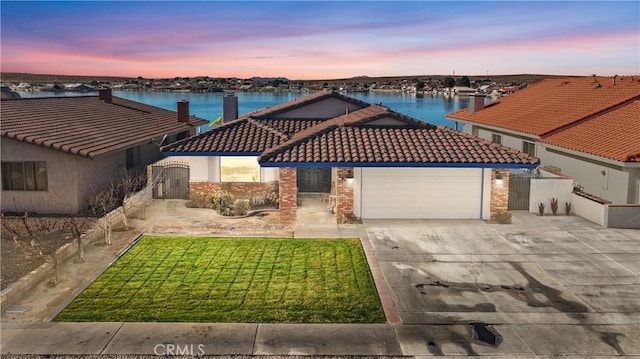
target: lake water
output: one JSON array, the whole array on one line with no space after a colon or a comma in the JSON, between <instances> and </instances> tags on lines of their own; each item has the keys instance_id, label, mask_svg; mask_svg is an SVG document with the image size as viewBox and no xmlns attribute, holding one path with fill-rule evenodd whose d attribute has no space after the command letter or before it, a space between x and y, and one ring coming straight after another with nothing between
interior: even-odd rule
<instances>
[{"instance_id":1,"label":"lake water","mask_svg":"<svg viewBox=\"0 0 640 359\"><path fill-rule=\"evenodd\" d=\"M418 96L414 94L383 92L370 92L368 93L349 93L345 95L373 104L380 103L388 107L392 110L435 125L442 125L453 128L453 122L445 117L446 114L469 106L469 97L463 96L454 96L432 95ZM140 91L114 91L113 95L119 97L175 111L177 110L177 100L188 100L190 104L190 114L212 121L219 117L222 113L222 99L225 93L156 92ZM305 95L305 93L248 92L237 92L239 107L239 114L242 114L292 100ZM19 92L24 98L35 97L96 95L96 92L83 93L71 92ZM205 131L209 126L204 126Z\"/></svg>"}]
</instances>

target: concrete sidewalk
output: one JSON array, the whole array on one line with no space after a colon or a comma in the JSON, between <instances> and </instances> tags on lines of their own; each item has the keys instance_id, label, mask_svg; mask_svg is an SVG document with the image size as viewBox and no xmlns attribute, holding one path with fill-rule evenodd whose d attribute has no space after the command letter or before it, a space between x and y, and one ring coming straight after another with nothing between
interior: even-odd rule
<instances>
[{"instance_id":1,"label":"concrete sidewalk","mask_svg":"<svg viewBox=\"0 0 640 359\"><path fill-rule=\"evenodd\" d=\"M2 354L42 354L59 355L70 354L79 355L86 354L203 355L401 355L401 350L393 327L389 325L353 325L325 324L310 325L292 324L211 324L173 323L41 323L24 325L2 325Z\"/></svg>"}]
</instances>

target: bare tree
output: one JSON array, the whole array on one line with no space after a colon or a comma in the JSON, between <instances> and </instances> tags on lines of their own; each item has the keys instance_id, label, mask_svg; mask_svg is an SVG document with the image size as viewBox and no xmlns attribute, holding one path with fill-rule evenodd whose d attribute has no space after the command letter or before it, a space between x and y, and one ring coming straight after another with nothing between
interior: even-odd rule
<instances>
[{"instance_id":1,"label":"bare tree","mask_svg":"<svg viewBox=\"0 0 640 359\"><path fill-rule=\"evenodd\" d=\"M98 227L103 230L105 237L105 242L107 245L111 245L111 220L105 216L118 205L117 204L115 185L112 183L102 191L94 193L90 198L89 209Z\"/></svg>"},{"instance_id":2,"label":"bare tree","mask_svg":"<svg viewBox=\"0 0 640 359\"><path fill-rule=\"evenodd\" d=\"M146 179L144 175L140 174L130 174L127 172L122 172L117 178L101 191L94 193L90 198L89 209L98 226L105 234L105 243L111 246L111 233L113 225L112 220L108 215L111 211L115 210L121 213L123 218L123 224L126 230L128 227L128 219L130 209L136 207L136 203L132 203L135 194L143 188L146 183Z\"/></svg>"},{"instance_id":3,"label":"bare tree","mask_svg":"<svg viewBox=\"0 0 640 359\"><path fill-rule=\"evenodd\" d=\"M88 228L90 222L85 218L74 216L70 216L65 218L65 228L69 231L71 235L76 241L78 248L78 256L76 260L79 263L85 263L84 252L84 242L83 238L84 234Z\"/></svg>"},{"instance_id":4,"label":"bare tree","mask_svg":"<svg viewBox=\"0 0 640 359\"><path fill-rule=\"evenodd\" d=\"M131 174L127 172L123 172L117 180L115 187L116 193L115 197L117 202L116 210L122 213L125 230L128 228L127 218L129 214L129 210L136 207L137 203L133 203L134 195L138 192L143 189L146 183L146 177L140 173Z\"/></svg>"}]
</instances>

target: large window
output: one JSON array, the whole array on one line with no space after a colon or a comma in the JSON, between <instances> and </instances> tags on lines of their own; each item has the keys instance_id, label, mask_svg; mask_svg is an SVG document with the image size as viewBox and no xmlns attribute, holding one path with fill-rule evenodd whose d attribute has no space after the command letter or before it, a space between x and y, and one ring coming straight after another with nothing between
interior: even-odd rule
<instances>
[{"instance_id":1,"label":"large window","mask_svg":"<svg viewBox=\"0 0 640 359\"><path fill-rule=\"evenodd\" d=\"M236 156L220 156L221 182L260 182L260 168L256 157Z\"/></svg>"},{"instance_id":2,"label":"large window","mask_svg":"<svg viewBox=\"0 0 640 359\"><path fill-rule=\"evenodd\" d=\"M535 156L535 143L526 141L523 141L523 147L522 151L532 156Z\"/></svg>"},{"instance_id":3,"label":"large window","mask_svg":"<svg viewBox=\"0 0 640 359\"><path fill-rule=\"evenodd\" d=\"M502 136L498 134L492 134L492 141L493 143L502 144Z\"/></svg>"},{"instance_id":4,"label":"large window","mask_svg":"<svg viewBox=\"0 0 640 359\"><path fill-rule=\"evenodd\" d=\"M1 162L2 178L2 184L3 190L32 191L46 191L48 186L46 161L30 161L28 162Z\"/></svg>"},{"instance_id":5,"label":"large window","mask_svg":"<svg viewBox=\"0 0 640 359\"><path fill-rule=\"evenodd\" d=\"M130 148L126 150L126 168L129 169L134 168L140 166L141 162L141 150L140 145L136 147Z\"/></svg>"}]
</instances>

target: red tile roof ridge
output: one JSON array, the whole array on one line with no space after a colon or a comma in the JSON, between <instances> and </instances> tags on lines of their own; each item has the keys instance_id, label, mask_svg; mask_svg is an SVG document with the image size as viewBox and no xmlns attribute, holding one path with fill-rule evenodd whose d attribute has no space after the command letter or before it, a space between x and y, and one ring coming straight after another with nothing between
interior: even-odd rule
<instances>
[{"instance_id":1,"label":"red tile roof ridge","mask_svg":"<svg viewBox=\"0 0 640 359\"><path fill-rule=\"evenodd\" d=\"M288 138L290 137L274 128L267 125L263 124L251 117L250 117L246 119L247 122L253 125L263 129L272 133L277 136L281 137L282 139L286 140L290 139Z\"/></svg>"}]
</instances>

